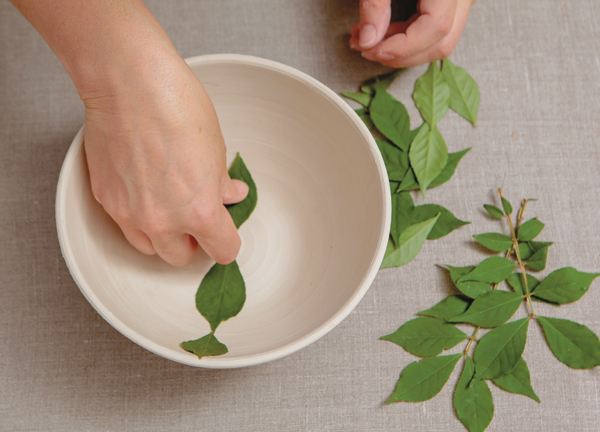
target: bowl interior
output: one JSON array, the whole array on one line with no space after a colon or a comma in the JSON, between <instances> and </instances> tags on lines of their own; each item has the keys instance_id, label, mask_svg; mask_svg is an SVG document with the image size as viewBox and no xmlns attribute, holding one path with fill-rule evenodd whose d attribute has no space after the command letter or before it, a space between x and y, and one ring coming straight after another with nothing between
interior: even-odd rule
<instances>
[{"instance_id":1,"label":"bowl interior","mask_svg":"<svg viewBox=\"0 0 600 432\"><path fill-rule=\"evenodd\" d=\"M79 287L98 312L118 330L141 346L174 361L202 367L237 367L260 363L284 356L316 340L336 325L353 309L369 287L380 263L387 240L390 210L385 169L369 132L346 104L318 82L292 69L276 63L244 56L206 56L188 60L190 65L205 87L215 106L228 149L229 162L240 152L258 187L258 205L252 216L241 228L242 248L237 260L246 283L247 299L241 314L219 325L216 336L230 348L228 355L200 359L180 348L181 341L199 338L210 331L208 324L195 308L195 295L198 285L213 263L201 250L190 265L179 268L171 267L159 258L141 255L127 243L120 230L91 195L81 131L73 143L61 172L57 201L57 221L63 254Z\"/></svg>"}]
</instances>

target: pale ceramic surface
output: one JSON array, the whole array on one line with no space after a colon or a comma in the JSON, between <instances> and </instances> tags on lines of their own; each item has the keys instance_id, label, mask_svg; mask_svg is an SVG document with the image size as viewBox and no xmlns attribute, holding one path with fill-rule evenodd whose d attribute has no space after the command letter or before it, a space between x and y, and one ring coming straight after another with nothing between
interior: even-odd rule
<instances>
[{"instance_id":1,"label":"pale ceramic surface","mask_svg":"<svg viewBox=\"0 0 600 432\"><path fill-rule=\"evenodd\" d=\"M82 144L83 130L75 138L62 168L57 195L57 225L63 254L74 278L87 299L108 322L130 339L156 354L189 365L214 368L242 367L273 360L294 352L323 336L352 311L369 287L379 267L387 240L390 215L389 191L384 165L370 133L350 108L329 89L301 72L271 61L241 55L213 55L188 59L189 64L203 83L215 106L228 149L229 163L239 151L255 179L259 198L256 210L240 230L243 244L238 260L247 288L247 301L239 315L221 324L215 335L230 348L228 355L199 359L179 348L182 341L200 337L209 332L209 325L196 310L194 299L198 284L213 262L201 251L189 266L175 269L158 258L141 255L128 244L117 227L91 195Z\"/></svg>"}]
</instances>

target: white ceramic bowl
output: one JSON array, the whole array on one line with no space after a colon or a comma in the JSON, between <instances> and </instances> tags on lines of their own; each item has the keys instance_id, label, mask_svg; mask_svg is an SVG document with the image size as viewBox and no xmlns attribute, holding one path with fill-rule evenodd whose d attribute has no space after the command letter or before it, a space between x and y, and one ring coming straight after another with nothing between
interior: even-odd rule
<instances>
[{"instance_id":1,"label":"white ceramic bowl","mask_svg":"<svg viewBox=\"0 0 600 432\"><path fill-rule=\"evenodd\" d=\"M272 61L241 55L209 55L189 59L188 63L204 85L216 108L231 162L239 151L257 184L258 204L250 219L241 227L242 248L237 260L246 283L247 301L239 315L221 324L215 334L230 349L227 355L200 359L179 347L182 341L199 338L209 332L209 325L195 308L195 294L200 281L213 263L203 252L199 252L191 264L178 268L170 266L156 256L143 256L128 244L118 227L92 197L82 143L83 129L76 136L63 164L57 189L56 212L58 234L63 254L72 276L87 299L103 318L129 339L160 356L188 365L212 368L229 368L253 365L283 357L315 341L332 329L350 313L369 288L381 263L387 242L391 211L388 182L384 164L371 134L351 108L332 91L314 79L292 68Z\"/></svg>"}]
</instances>

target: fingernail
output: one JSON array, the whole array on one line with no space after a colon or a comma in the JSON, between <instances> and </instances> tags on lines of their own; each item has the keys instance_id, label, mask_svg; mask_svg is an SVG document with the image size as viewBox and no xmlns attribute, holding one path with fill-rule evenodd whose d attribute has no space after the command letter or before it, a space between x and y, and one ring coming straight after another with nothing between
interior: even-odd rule
<instances>
[{"instance_id":1,"label":"fingernail","mask_svg":"<svg viewBox=\"0 0 600 432\"><path fill-rule=\"evenodd\" d=\"M375 54L368 52L363 52L362 55L365 58L369 60L375 61L376 59L376 58Z\"/></svg>"},{"instance_id":2,"label":"fingernail","mask_svg":"<svg viewBox=\"0 0 600 432\"><path fill-rule=\"evenodd\" d=\"M375 40L376 40L377 34L376 30L374 26L370 24L365 24L360 31L359 44L362 48L367 48L374 44Z\"/></svg>"},{"instance_id":3,"label":"fingernail","mask_svg":"<svg viewBox=\"0 0 600 432\"><path fill-rule=\"evenodd\" d=\"M240 194L241 195L247 195L249 190L249 187L245 182L241 181L236 181L234 182L237 190Z\"/></svg>"},{"instance_id":4,"label":"fingernail","mask_svg":"<svg viewBox=\"0 0 600 432\"><path fill-rule=\"evenodd\" d=\"M380 60L386 61L393 60L396 58L394 55L386 53L381 53L377 55L377 59Z\"/></svg>"}]
</instances>

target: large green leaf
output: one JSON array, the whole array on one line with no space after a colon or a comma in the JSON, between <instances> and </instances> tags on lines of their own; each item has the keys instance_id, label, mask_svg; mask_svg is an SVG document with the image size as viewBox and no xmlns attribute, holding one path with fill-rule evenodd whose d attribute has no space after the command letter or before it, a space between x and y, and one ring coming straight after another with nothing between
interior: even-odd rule
<instances>
[{"instance_id":1,"label":"large green leaf","mask_svg":"<svg viewBox=\"0 0 600 432\"><path fill-rule=\"evenodd\" d=\"M366 80L360 85L360 90L365 93L371 94L375 94L375 86L378 81L382 85L384 89L388 89L393 82L400 74L407 69L396 69L394 71L373 77Z\"/></svg>"},{"instance_id":2,"label":"large green leaf","mask_svg":"<svg viewBox=\"0 0 600 432\"><path fill-rule=\"evenodd\" d=\"M537 286L533 292L535 297L555 303L561 304L573 302L580 299L588 290L593 280L600 275L599 273L588 273L580 272L571 267L567 267L556 270L549 275Z\"/></svg>"},{"instance_id":3,"label":"large green leaf","mask_svg":"<svg viewBox=\"0 0 600 432\"><path fill-rule=\"evenodd\" d=\"M483 432L490 423L493 417L494 411L493 397L487 383L483 380L477 381L471 387L470 384L473 377L475 368L473 362L470 357L466 356L464 368L456 388L454 396L454 407L461 423L471 432Z\"/></svg>"},{"instance_id":4,"label":"large green leaf","mask_svg":"<svg viewBox=\"0 0 600 432\"><path fill-rule=\"evenodd\" d=\"M512 238L507 235L499 233L485 233L483 234L474 235L475 240L487 248L495 252L503 252L509 250L512 246Z\"/></svg>"},{"instance_id":5,"label":"large green leaf","mask_svg":"<svg viewBox=\"0 0 600 432\"><path fill-rule=\"evenodd\" d=\"M440 238L448 234L454 230L470 223L457 218L448 210L441 205L433 204L425 204L415 207L411 215L411 220L415 223L426 221L439 214L439 217L436 223L430 232L427 238L431 240Z\"/></svg>"},{"instance_id":6,"label":"large green leaf","mask_svg":"<svg viewBox=\"0 0 600 432\"><path fill-rule=\"evenodd\" d=\"M500 326L512 317L521 304L525 296L506 291L495 290L479 296L475 299L470 307L465 313L450 320L455 323L466 322L482 327L489 328Z\"/></svg>"},{"instance_id":7,"label":"large green leaf","mask_svg":"<svg viewBox=\"0 0 600 432\"><path fill-rule=\"evenodd\" d=\"M200 359L206 356L217 356L227 354L228 350L226 346L218 341L213 332L203 337L195 340L186 341L181 344L183 349L196 355Z\"/></svg>"},{"instance_id":8,"label":"large green leaf","mask_svg":"<svg viewBox=\"0 0 600 432\"><path fill-rule=\"evenodd\" d=\"M442 73L448 83L450 90L450 108L469 121L476 126L478 110L480 101L480 94L478 86L474 79L462 68L455 65L448 59L444 59L442 63Z\"/></svg>"},{"instance_id":9,"label":"large green leaf","mask_svg":"<svg viewBox=\"0 0 600 432\"><path fill-rule=\"evenodd\" d=\"M515 268L516 264L510 260L502 257L493 256L484 260L471 272L459 279L458 282L473 281L488 283L498 283L508 278Z\"/></svg>"},{"instance_id":10,"label":"large green leaf","mask_svg":"<svg viewBox=\"0 0 600 432\"><path fill-rule=\"evenodd\" d=\"M594 367L600 365L600 341L597 335L587 327L569 320L538 316L538 320L542 326L548 343L551 349L557 358L566 365L575 369L582 369Z\"/></svg>"},{"instance_id":11,"label":"large green leaf","mask_svg":"<svg viewBox=\"0 0 600 432\"><path fill-rule=\"evenodd\" d=\"M400 401L420 402L430 399L440 392L444 386L462 354L456 354L454 355L431 357L425 358L420 361L411 363L405 368L401 374L395 391L388 400L388 404L393 402Z\"/></svg>"},{"instance_id":12,"label":"large green leaf","mask_svg":"<svg viewBox=\"0 0 600 432\"><path fill-rule=\"evenodd\" d=\"M196 306L198 310L206 319L210 324L212 332L216 330L219 324L238 314L241 310L244 304L246 297L245 284L236 261L224 266L216 262L203 279L196 294Z\"/></svg>"},{"instance_id":13,"label":"large green leaf","mask_svg":"<svg viewBox=\"0 0 600 432\"><path fill-rule=\"evenodd\" d=\"M424 120L433 128L441 119L446 113L450 105L450 89L442 73L439 69L436 62L431 62L427 72L416 81L413 98Z\"/></svg>"},{"instance_id":14,"label":"large green leaf","mask_svg":"<svg viewBox=\"0 0 600 432\"><path fill-rule=\"evenodd\" d=\"M404 105L387 92L381 83L376 83L376 92L370 106L370 115L373 122L379 131L401 149L407 151L410 145L410 117Z\"/></svg>"},{"instance_id":15,"label":"large green leaf","mask_svg":"<svg viewBox=\"0 0 600 432\"><path fill-rule=\"evenodd\" d=\"M485 379L493 379L498 378L513 370L523 353L526 341L529 317L504 324L490 331L480 340L475 351L474 358L476 369L474 380Z\"/></svg>"},{"instance_id":16,"label":"large green leaf","mask_svg":"<svg viewBox=\"0 0 600 432\"><path fill-rule=\"evenodd\" d=\"M388 255L386 250L386 256L383 261L381 267L382 268L394 267L404 265L411 261L417 256L434 224L436 223L438 216L436 217L424 222L409 226L400 234L398 246L395 250Z\"/></svg>"},{"instance_id":17,"label":"large green leaf","mask_svg":"<svg viewBox=\"0 0 600 432\"><path fill-rule=\"evenodd\" d=\"M244 162L238 152L229 172L229 174L232 179L242 180L248 185L249 189L247 197L239 203L228 205L226 207L230 214L235 224L236 228L239 228L249 217L255 209L257 202L257 189L254 181Z\"/></svg>"},{"instance_id":18,"label":"large green leaf","mask_svg":"<svg viewBox=\"0 0 600 432\"><path fill-rule=\"evenodd\" d=\"M518 240L523 242L532 240L540 234L543 229L545 225L536 218L533 218L522 224L518 230L517 236Z\"/></svg>"},{"instance_id":19,"label":"large green leaf","mask_svg":"<svg viewBox=\"0 0 600 432\"><path fill-rule=\"evenodd\" d=\"M392 194L392 218L390 230L390 234L395 245L400 245L400 236L403 231L411 225L412 220L411 215L415 207L411 194L406 192L396 194Z\"/></svg>"},{"instance_id":20,"label":"large green leaf","mask_svg":"<svg viewBox=\"0 0 600 432\"><path fill-rule=\"evenodd\" d=\"M412 168L420 187L421 192L424 197L425 191L434 180L439 176L446 165L448 157L448 150L445 142L437 127L434 126L432 129L425 127L420 128L410 147L409 156L410 164Z\"/></svg>"},{"instance_id":21,"label":"large green leaf","mask_svg":"<svg viewBox=\"0 0 600 432\"><path fill-rule=\"evenodd\" d=\"M404 179L409 168L409 164L408 153L401 150L391 143L385 140L376 140L379 149L384 161L389 180L392 181L400 182Z\"/></svg>"},{"instance_id":22,"label":"large green leaf","mask_svg":"<svg viewBox=\"0 0 600 432\"><path fill-rule=\"evenodd\" d=\"M392 341L412 354L423 357L435 356L439 354L444 350L454 347L455 345L468 338L466 334L453 325L445 323L435 318L425 317L420 317L409 321L404 324L397 330L393 333L382 337L380 339Z\"/></svg>"},{"instance_id":23,"label":"large green leaf","mask_svg":"<svg viewBox=\"0 0 600 432\"><path fill-rule=\"evenodd\" d=\"M541 402L537 395L535 393L531 385L530 378L530 372L524 359L521 357L512 371L500 377L493 380L495 384L504 390L516 394L521 394L529 397L537 402Z\"/></svg>"},{"instance_id":24,"label":"large green leaf","mask_svg":"<svg viewBox=\"0 0 600 432\"><path fill-rule=\"evenodd\" d=\"M465 312L471 304L470 300L458 295L450 295L431 308L420 312L417 314L437 318L446 322L455 317Z\"/></svg>"}]
</instances>

